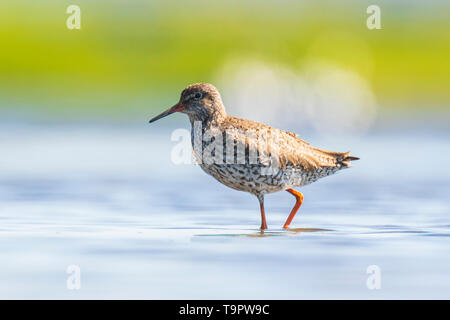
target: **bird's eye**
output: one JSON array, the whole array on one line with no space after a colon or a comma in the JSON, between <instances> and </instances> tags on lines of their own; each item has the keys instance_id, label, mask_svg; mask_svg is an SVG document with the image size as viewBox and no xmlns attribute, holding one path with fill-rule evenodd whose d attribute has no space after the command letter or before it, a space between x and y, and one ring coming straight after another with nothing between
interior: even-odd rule
<instances>
[{"instance_id":1,"label":"bird's eye","mask_svg":"<svg viewBox=\"0 0 450 320\"><path fill-rule=\"evenodd\" d=\"M201 92L196 92L194 95L194 99L196 100L200 100L202 97L203 96Z\"/></svg>"}]
</instances>

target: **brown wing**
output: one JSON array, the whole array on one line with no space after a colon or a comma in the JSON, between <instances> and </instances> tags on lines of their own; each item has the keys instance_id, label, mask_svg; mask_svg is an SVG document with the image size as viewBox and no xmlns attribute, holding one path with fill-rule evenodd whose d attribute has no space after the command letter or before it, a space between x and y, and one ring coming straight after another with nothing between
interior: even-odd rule
<instances>
[{"instance_id":1,"label":"brown wing","mask_svg":"<svg viewBox=\"0 0 450 320\"><path fill-rule=\"evenodd\" d=\"M222 124L222 128L227 132L228 137L235 141L235 143L245 143L246 153L253 152L260 155L265 152L270 156L275 156L279 165L283 168L290 166L297 168L301 167L304 171L312 171L320 169L324 167L346 167L350 166L350 160L357 160L358 158L349 156L349 152L336 152L319 149L313 147L308 143L299 138L296 134L281 130L256 122L229 116Z\"/></svg>"},{"instance_id":2,"label":"brown wing","mask_svg":"<svg viewBox=\"0 0 450 320\"><path fill-rule=\"evenodd\" d=\"M299 166L308 171L320 169L326 167L350 167L350 160L358 160L359 158L350 156L350 151L346 152L337 152L325 150L313 147L308 143L299 138L296 134L284 131L282 131L282 138L279 144L280 146L280 162L282 167L288 166L299 167Z\"/></svg>"}]
</instances>

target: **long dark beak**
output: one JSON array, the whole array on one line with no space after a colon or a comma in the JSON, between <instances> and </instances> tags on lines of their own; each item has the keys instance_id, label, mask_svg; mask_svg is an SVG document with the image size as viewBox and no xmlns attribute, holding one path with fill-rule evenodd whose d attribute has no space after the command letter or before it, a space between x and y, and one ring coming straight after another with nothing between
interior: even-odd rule
<instances>
[{"instance_id":1,"label":"long dark beak","mask_svg":"<svg viewBox=\"0 0 450 320\"><path fill-rule=\"evenodd\" d=\"M151 123L169 115L173 113L181 111L184 109L184 105L180 104L182 103L177 103L177 104L165 111L159 115L153 118L148 122Z\"/></svg>"}]
</instances>

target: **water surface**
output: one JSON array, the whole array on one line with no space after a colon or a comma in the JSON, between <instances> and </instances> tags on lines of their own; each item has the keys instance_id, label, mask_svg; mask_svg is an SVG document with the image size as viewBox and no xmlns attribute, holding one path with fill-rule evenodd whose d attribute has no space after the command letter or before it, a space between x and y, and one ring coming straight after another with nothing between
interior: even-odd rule
<instances>
[{"instance_id":1,"label":"water surface","mask_svg":"<svg viewBox=\"0 0 450 320\"><path fill-rule=\"evenodd\" d=\"M314 299L450 298L450 173L443 165L450 157L448 132L370 134L362 138L332 141L317 137L308 138L315 145L343 151L350 149L362 159L352 168L301 189L306 199L290 230L281 230L282 225L294 203L294 198L286 192L266 196L266 207L269 230L263 233L258 230L260 216L257 199L253 196L224 187L193 165L175 165L170 160L171 149L175 143L170 141L171 131L159 131L142 128L116 128L73 126L2 126L0 134L0 298L57 298L244 299ZM80 266L82 287L78 290L66 289L68 265ZM381 269L381 289L368 290L366 269L373 264Z\"/></svg>"}]
</instances>

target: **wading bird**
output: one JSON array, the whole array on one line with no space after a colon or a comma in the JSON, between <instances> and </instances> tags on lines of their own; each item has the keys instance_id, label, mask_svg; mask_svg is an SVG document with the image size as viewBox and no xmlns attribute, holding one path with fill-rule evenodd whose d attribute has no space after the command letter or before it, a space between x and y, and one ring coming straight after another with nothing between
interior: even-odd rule
<instances>
[{"instance_id":1,"label":"wading bird","mask_svg":"<svg viewBox=\"0 0 450 320\"><path fill-rule=\"evenodd\" d=\"M219 92L213 85L206 83L192 84L182 91L179 102L164 112L150 120L150 123L176 112L186 113L191 123L191 139L194 150L194 156L203 170L223 184L234 189L248 192L255 195L259 200L261 216L261 230L267 229L264 205L264 195L284 190L290 193L296 198L296 202L283 227L287 229L301 205L303 200L303 194L293 189L312 183L319 179L333 174L340 170L351 166L350 161L360 159L349 155L350 152L336 152L319 149L300 139L296 134L278 129L256 122L227 115L226 111Z\"/></svg>"}]
</instances>

